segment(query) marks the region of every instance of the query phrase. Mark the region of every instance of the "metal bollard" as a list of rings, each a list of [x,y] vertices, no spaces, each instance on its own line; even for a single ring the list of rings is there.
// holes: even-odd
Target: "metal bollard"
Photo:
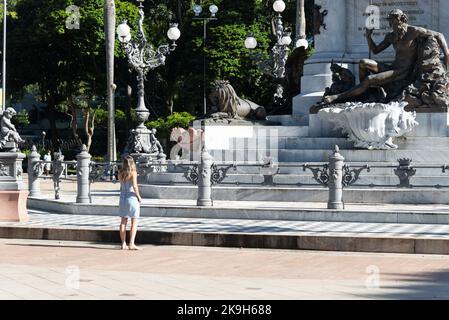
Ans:
[[[207,151],[204,146],[201,154],[201,158],[198,173],[199,173],[198,186],[198,193],[197,206],[208,207],[213,206],[213,202],[211,198],[212,190],[212,184],[211,180],[212,172],[213,159],[211,155]]]
[[[41,195],[40,186],[39,176],[42,172],[42,169],[38,162],[40,161],[40,155],[37,151],[37,147],[33,145],[30,153],[28,157],[28,179],[29,197],[36,197]]]
[[[76,203],[80,203],[84,204],[86,203],[90,203],[89,187],[90,165],[91,159],[91,155],[87,151],[86,145],[82,145],[81,151],[77,156],[77,196]]]
[[[338,152],[340,151],[338,146],[335,146],[335,149],[333,153],[329,158],[329,194],[328,209],[344,210],[343,193],[343,175],[344,157]]]

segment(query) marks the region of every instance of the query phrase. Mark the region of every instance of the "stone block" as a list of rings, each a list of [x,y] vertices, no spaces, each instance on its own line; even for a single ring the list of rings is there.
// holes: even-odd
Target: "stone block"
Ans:
[[[22,178],[23,172],[22,166],[22,162],[25,158],[25,155],[20,153],[4,152],[0,152],[0,191],[19,190],[23,190],[24,186]]]
[[[319,92],[324,91],[325,87],[330,87],[332,84],[332,73],[331,75],[330,72],[326,74],[306,75],[301,78],[301,88],[302,92]]]
[[[7,222],[25,222],[29,219],[27,211],[27,203],[28,191],[22,190],[21,191],[17,190],[18,191],[0,191],[0,209],[1,207],[0,216],[0,221]]]
[[[330,137],[343,138],[344,136],[341,130],[335,130],[333,124],[332,126],[329,122],[321,120],[317,114],[311,114],[309,117],[309,137]]]
[[[324,93],[323,91],[315,92],[307,92],[303,91],[301,94],[293,98],[293,115],[300,116],[308,116],[311,107],[322,100]]]
[[[407,134],[406,137],[448,137],[449,113],[445,112],[441,113],[423,113],[421,112],[417,114],[416,121],[420,124],[412,132]]]

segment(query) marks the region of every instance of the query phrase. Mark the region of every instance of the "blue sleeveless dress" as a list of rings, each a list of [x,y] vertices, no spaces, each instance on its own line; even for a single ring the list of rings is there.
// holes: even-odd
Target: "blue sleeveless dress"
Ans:
[[[140,205],[137,198],[136,194],[133,190],[131,182],[121,182],[120,186],[120,214],[119,212],[120,217],[133,218],[140,218]]]

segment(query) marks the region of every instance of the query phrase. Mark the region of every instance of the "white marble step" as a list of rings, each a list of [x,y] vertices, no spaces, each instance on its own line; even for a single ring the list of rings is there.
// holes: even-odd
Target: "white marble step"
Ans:
[[[381,175],[370,173],[364,171],[361,175],[359,180],[353,186],[368,186],[372,185],[385,186],[390,186],[394,187],[400,183],[398,177],[392,173],[387,175]],[[140,181],[144,184],[165,185],[183,184],[187,185],[190,184],[185,178],[183,173],[158,173],[148,175],[146,180]],[[279,174],[274,177],[274,181],[275,185],[319,185],[314,179],[312,174],[309,170],[300,175],[293,175]],[[234,174],[232,169],[221,185],[262,185],[264,182],[264,177],[259,174]],[[415,176],[411,179],[411,183],[416,186],[449,186],[449,171],[448,173],[434,176]]]
[[[323,187],[308,187],[254,186],[215,186],[212,191],[212,199],[224,201],[262,201],[285,202],[322,202],[327,203],[329,195],[328,189]],[[407,189],[389,188],[379,189],[356,187],[344,189],[343,196],[345,203],[370,204],[422,204],[449,204],[448,189],[420,188]],[[141,193],[144,198],[158,199],[197,199],[198,193],[198,187],[191,185],[174,186],[164,185],[140,185],[140,189]]]
[[[437,162],[441,164],[449,163],[449,149],[437,149],[435,150],[341,150],[341,153],[347,162],[365,162],[369,163],[382,162],[390,162],[395,163],[399,159],[410,158],[415,162],[433,163]],[[327,162],[330,154],[330,150],[289,150],[281,149],[279,152],[279,162]]]
[[[354,144],[346,138],[324,137],[302,137],[280,136],[273,135],[269,137],[264,136],[249,138],[238,138],[232,139],[231,144],[236,149],[243,147],[246,149],[254,149],[267,148],[276,146],[280,149],[299,150],[308,150],[327,149],[332,150],[337,144],[342,149],[354,149]],[[431,137],[427,138],[417,137],[403,137],[395,140],[394,143],[398,145],[398,150],[430,150],[441,149],[449,150],[449,137]]]
[[[208,126],[205,128],[206,134],[212,138],[215,136],[222,138],[223,136],[236,137],[246,136],[248,138],[253,138],[262,136],[285,137],[307,137],[309,134],[309,127],[306,125],[302,126],[298,126],[293,126]]]
[[[271,116],[267,116],[267,120],[270,121],[282,123],[282,126],[308,126],[308,116],[304,116],[286,115],[269,115]]]

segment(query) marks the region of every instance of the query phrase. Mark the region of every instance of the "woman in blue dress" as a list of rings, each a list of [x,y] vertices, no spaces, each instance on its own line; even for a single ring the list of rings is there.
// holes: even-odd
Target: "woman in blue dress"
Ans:
[[[121,222],[120,227],[121,249],[124,250],[129,248],[131,250],[142,250],[134,244],[137,231],[138,221],[140,214],[140,203],[142,202],[137,183],[137,174],[136,165],[132,157],[128,156],[123,159],[122,169],[119,174],[120,186],[120,212]],[[129,247],[127,247],[126,240],[126,228],[128,219],[131,219],[131,227]]]

